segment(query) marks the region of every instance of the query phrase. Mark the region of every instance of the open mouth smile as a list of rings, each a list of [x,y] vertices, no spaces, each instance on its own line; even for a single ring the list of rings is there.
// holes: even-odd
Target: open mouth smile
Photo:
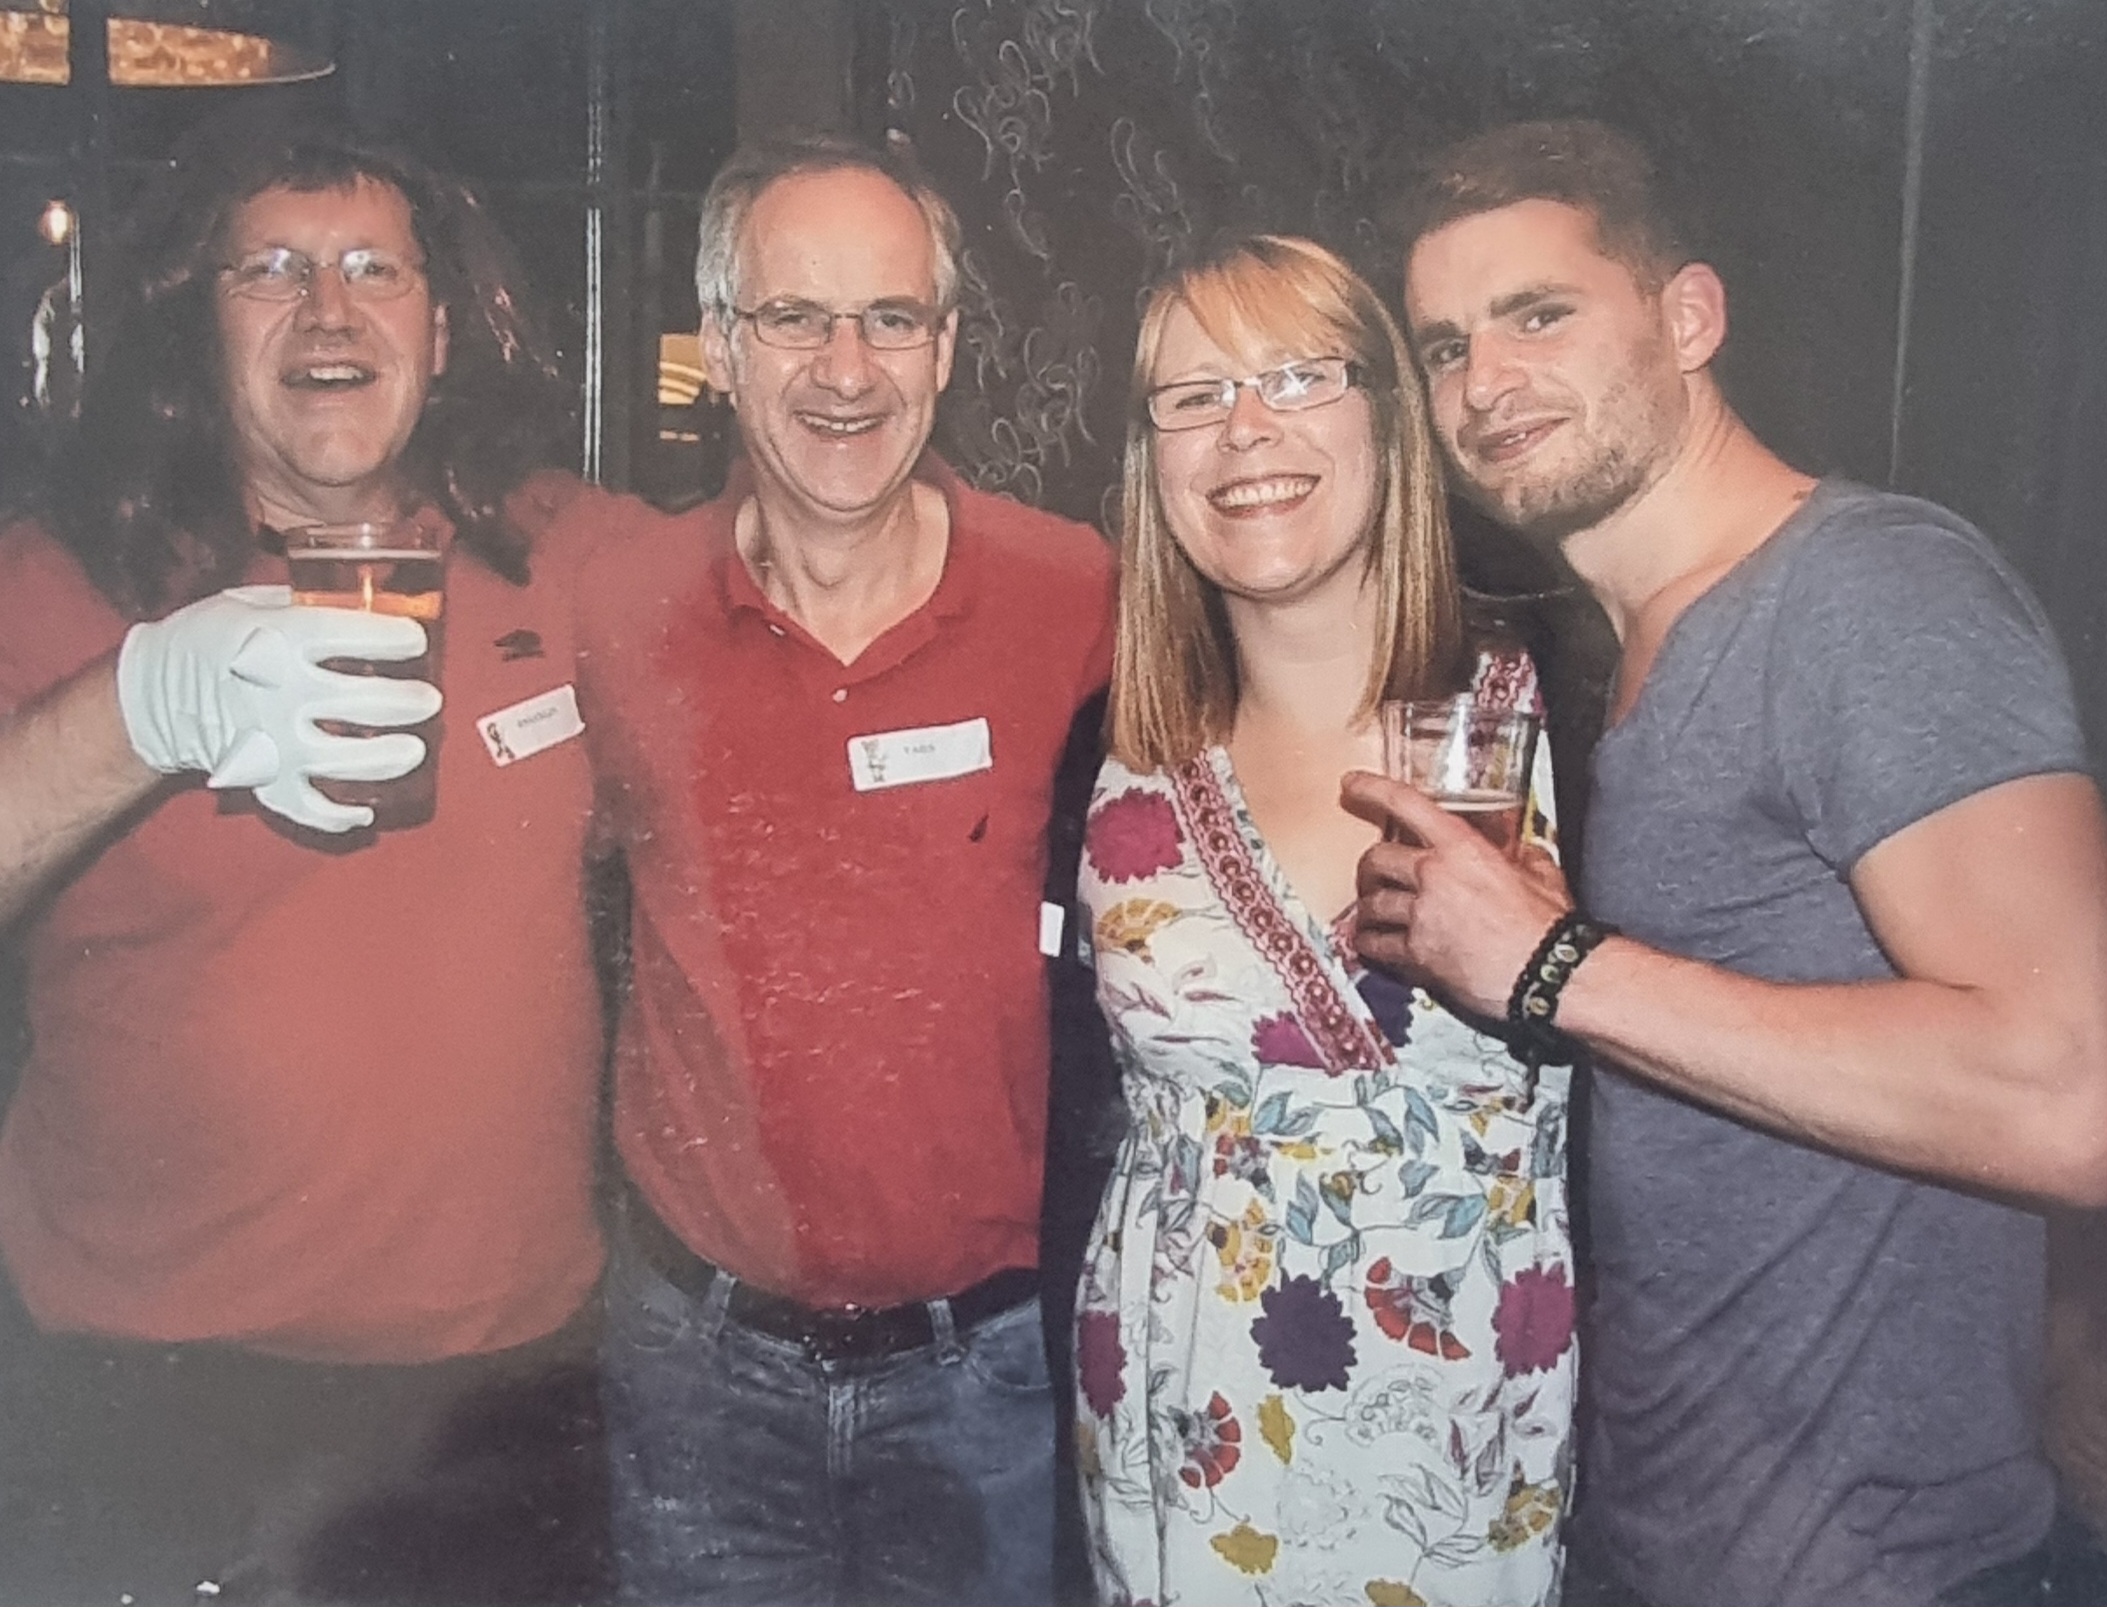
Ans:
[[[1300,504],[1312,494],[1320,483],[1318,477],[1304,474],[1283,474],[1257,478],[1236,480],[1215,488],[1207,493],[1209,503],[1220,512],[1234,516],[1265,514]]]
[[[868,433],[878,428],[883,422],[882,416],[861,416],[841,418],[820,414],[802,412],[796,415],[802,425],[819,436],[835,439],[848,439]]]
[[[299,365],[289,369],[281,376],[283,384],[290,389],[326,393],[358,389],[372,384],[378,377],[372,366],[348,361],[330,361]]]

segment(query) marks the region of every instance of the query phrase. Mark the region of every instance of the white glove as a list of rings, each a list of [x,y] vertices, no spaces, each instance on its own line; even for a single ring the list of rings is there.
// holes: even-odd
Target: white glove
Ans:
[[[316,722],[339,721],[366,727],[408,726],[431,718],[442,705],[439,690],[426,682],[337,672],[319,666],[326,659],[403,660],[425,651],[425,632],[416,620],[356,610],[292,605],[288,586],[242,586],[199,600],[160,620],[133,626],[124,639],[117,661],[118,700],[133,748],[143,762],[158,772],[205,771],[213,788],[251,788],[260,803],[297,823],[333,833],[371,824],[371,808],[339,804],[316,791],[310,780],[382,781],[405,775],[424,760],[425,742],[409,731],[362,737],[328,735]]]

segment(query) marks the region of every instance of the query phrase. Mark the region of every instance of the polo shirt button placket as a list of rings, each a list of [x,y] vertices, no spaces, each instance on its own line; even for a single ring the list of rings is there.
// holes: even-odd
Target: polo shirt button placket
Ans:
[[[849,696],[847,687],[837,687],[832,694],[832,699],[836,704],[844,703]]]

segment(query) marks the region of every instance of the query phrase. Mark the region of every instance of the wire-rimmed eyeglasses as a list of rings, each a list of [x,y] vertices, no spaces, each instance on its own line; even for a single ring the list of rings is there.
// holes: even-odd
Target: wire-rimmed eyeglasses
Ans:
[[[941,309],[910,299],[883,299],[859,308],[836,310],[795,298],[777,298],[748,310],[734,309],[734,317],[750,324],[758,341],[778,349],[817,350],[829,344],[836,322],[846,319],[857,324],[862,342],[876,351],[902,351],[924,346],[934,340],[945,316]]]
[[[345,250],[332,259],[322,260],[290,247],[276,246],[257,250],[219,268],[221,278],[230,294],[266,302],[293,302],[310,295],[317,275],[323,268],[335,268],[351,297],[364,301],[392,300],[405,294],[421,279],[423,265],[381,248],[362,247]]]
[[[1148,419],[1159,432],[1174,432],[1220,426],[1230,417],[1240,389],[1251,387],[1270,411],[1295,412],[1336,403],[1364,379],[1360,365],[1341,356],[1300,359],[1244,378],[1185,381],[1158,387],[1146,395]]]

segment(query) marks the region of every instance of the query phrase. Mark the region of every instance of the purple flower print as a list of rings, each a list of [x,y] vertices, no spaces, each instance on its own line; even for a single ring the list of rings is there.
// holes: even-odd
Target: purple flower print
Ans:
[[[1259,1347],[1260,1361],[1278,1387],[1312,1391],[1347,1388],[1349,1372],[1356,1362],[1355,1327],[1336,1295],[1310,1277],[1294,1277],[1261,1295],[1262,1315],[1251,1324],[1251,1336]]]
[[[1575,1319],[1574,1292],[1561,1265],[1547,1269],[1526,1268],[1501,1289],[1494,1317],[1495,1349],[1507,1377],[1552,1368],[1571,1343]]]
[[[1124,1369],[1128,1360],[1120,1336],[1120,1320],[1116,1311],[1083,1311],[1077,1323],[1076,1360],[1080,1390],[1094,1415],[1107,1418],[1125,1393]]]
[[[1324,1060],[1300,1022],[1290,1013],[1260,1019],[1253,1028],[1251,1039],[1254,1055],[1263,1064],[1325,1069]]]
[[[1169,799],[1135,787],[1100,805],[1090,816],[1086,828],[1086,852],[1096,873],[1106,882],[1129,882],[1178,866],[1183,854],[1176,814]]]

